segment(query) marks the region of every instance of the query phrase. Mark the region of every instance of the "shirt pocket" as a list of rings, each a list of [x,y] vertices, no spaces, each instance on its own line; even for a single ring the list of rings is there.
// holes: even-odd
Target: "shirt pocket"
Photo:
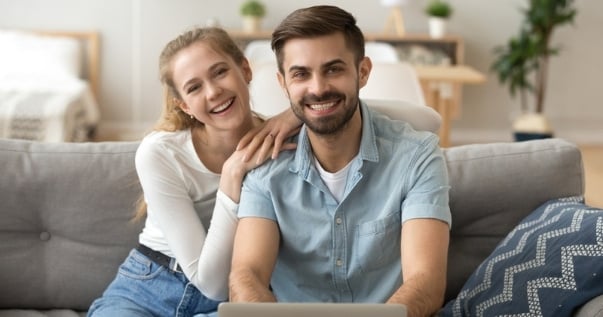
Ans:
[[[359,224],[356,231],[357,241],[354,254],[362,272],[367,272],[381,268],[393,262],[399,262],[401,249],[400,251],[401,228],[400,217],[398,213],[392,213],[382,218]]]

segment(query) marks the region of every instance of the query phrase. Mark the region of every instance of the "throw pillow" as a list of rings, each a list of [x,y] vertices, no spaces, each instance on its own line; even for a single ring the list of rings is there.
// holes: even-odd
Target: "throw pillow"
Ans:
[[[594,297],[603,293],[603,210],[584,205],[581,197],[569,197],[549,201],[538,208],[513,229],[486,260],[482,262],[463,287],[457,298],[447,303],[440,313],[441,316],[571,316],[573,311]]]

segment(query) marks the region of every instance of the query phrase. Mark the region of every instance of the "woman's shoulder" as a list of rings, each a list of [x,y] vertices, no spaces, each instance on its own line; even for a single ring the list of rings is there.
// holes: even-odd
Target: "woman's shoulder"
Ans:
[[[172,147],[176,146],[179,147],[186,143],[190,141],[190,132],[187,128],[186,130],[172,131],[153,131],[148,134],[143,138],[141,142],[141,146],[154,148],[159,147]]]
[[[179,131],[154,131],[146,135],[142,140],[138,148],[136,155],[137,157],[142,156],[151,157],[169,155],[169,153],[176,151],[177,152],[185,150],[190,140],[190,130],[181,130]]]

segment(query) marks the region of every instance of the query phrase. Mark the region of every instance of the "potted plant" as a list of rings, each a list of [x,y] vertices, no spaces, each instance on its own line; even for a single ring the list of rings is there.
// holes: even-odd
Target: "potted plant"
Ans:
[[[240,13],[243,18],[243,30],[250,33],[256,32],[261,29],[261,21],[266,13],[266,9],[263,3],[259,1],[255,0],[248,0],[243,2],[240,8]]]
[[[495,48],[494,52],[496,56],[490,68],[497,73],[499,82],[507,85],[511,96],[514,97],[519,94],[521,113],[513,125],[515,139],[521,141],[530,139],[552,137],[553,133],[549,123],[543,113],[545,100],[550,57],[558,54],[560,49],[552,46],[551,40],[554,30],[558,27],[573,22],[577,10],[573,6],[573,0],[530,0],[528,8],[523,10],[524,18],[518,35],[510,39],[507,44]],[[530,95],[534,99],[529,99]]]
[[[443,37],[446,31],[446,23],[449,18],[452,14],[452,8],[450,4],[442,0],[431,0],[428,4],[425,9],[426,14],[429,16],[429,33],[432,38],[439,38]]]

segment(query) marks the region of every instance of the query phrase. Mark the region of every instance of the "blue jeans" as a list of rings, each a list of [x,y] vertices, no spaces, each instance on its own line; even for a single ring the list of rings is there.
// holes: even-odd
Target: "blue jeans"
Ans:
[[[89,309],[88,316],[92,317],[147,316],[174,316],[181,317],[194,316],[198,317],[207,316],[217,316],[216,310],[219,302],[207,298],[190,282],[183,273],[173,271],[157,264],[135,249],[133,249],[120,268],[114,281],[110,284],[101,297],[95,300]]]

